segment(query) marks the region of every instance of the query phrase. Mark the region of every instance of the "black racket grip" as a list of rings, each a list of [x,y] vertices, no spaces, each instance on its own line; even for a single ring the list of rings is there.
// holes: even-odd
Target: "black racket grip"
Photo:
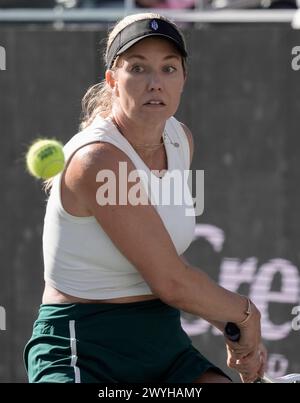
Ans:
[[[225,334],[228,339],[234,342],[238,342],[240,338],[240,330],[236,324],[231,322],[228,322],[225,327],[224,332]]]

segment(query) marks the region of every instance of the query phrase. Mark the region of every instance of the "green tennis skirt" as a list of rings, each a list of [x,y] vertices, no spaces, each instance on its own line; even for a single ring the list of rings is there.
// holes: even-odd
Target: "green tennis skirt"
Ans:
[[[28,374],[29,382],[82,383],[138,383],[161,382],[175,383],[180,382],[192,382],[208,369],[213,369],[217,372],[223,374],[221,370],[217,368],[204,357],[192,346],[191,341],[181,326],[179,310],[164,304],[160,299],[127,303],[73,304],[45,304],[41,305],[38,318],[34,324],[32,336],[25,348],[24,355],[25,364]]]

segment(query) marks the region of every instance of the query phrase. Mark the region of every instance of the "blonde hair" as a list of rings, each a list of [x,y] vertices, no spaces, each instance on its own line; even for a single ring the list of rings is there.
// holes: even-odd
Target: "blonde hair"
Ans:
[[[90,125],[94,118],[99,114],[101,117],[105,118],[111,114],[112,108],[113,96],[112,91],[108,84],[104,80],[89,88],[82,100],[82,117],[80,127],[81,130]],[[178,31],[182,38],[183,42],[185,42],[183,35],[174,23],[166,17],[155,13],[140,13],[138,14],[128,15],[116,24],[113,28],[108,37],[105,53],[105,61],[109,48],[116,37],[124,28],[133,23],[145,19],[158,19],[163,20],[174,26],[174,28]],[[118,60],[117,57],[113,64],[112,71],[116,68]],[[186,69],[186,61],[183,59],[183,64],[184,72]]]

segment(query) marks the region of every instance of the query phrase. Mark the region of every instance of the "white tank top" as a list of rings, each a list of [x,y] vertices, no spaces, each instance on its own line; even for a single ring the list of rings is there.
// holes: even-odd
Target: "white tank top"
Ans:
[[[75,217],[64,210],[61,200],[61,173],[54,178],[45,214],[43,237],[44,277],[46,282],[60,291],[73,296],[88,299],[106,299],[130,296],[152,294],[151,290],[138,271],[116,247],[93,216],[87,217]],[[189,144],[185,133],[181,125],[175,118],[171,118],[167,121],[165,129],[166,137],[165,142],[168,164],[168,172],[160,179],[152,173],[127,140],[117,129],[109,118],[105,119],[97,117],[89,127],[75,135],[64,147],[64,151],[66,162],[82,146],[97,141],[108,142],[122,150],[130,159],[136,168],[145,172],[152,183],[162,187],[167,183],[175,193],[182,190],[176,188],[176,181],[168,180],[170,173],[174,170],[182,171],[189,170]],[[194,237],[195,219],[192,199],[189,190],[185,189],[183,204],[169,203],[169,205],[158,204],[153,206],[157,211],[165,227],[169,234],[179,255],[187,249]],[[154,200],[158,196],[154,191]],[[178,142],[179,148],[174,144]],[[188,208],[189,214],[185,214]]]

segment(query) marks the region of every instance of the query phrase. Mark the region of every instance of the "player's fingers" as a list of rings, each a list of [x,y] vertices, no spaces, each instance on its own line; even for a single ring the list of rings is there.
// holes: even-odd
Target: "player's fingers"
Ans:
[[[240,374],[240,377],[243,383],[252,383],[256,381],[257,377],[256,375],[251,375],[247,373],[243,373],[245,374]]]
[[[258,352],[255,352],[240,360],[238,360],[231,366],[239,372],[243,382],[253,382],[260,376],[259,372],[261,369],[262,364],[261,361],[260,356]]]
[[[229,345],[226,346],[227,350],[227,366],[230,368],[236,369],[236,366],[237,362],[242,356],[238,354],[232,349],[231,349]]]
[[[235,369],[236,367],[235,368],[236,364],[236,360],[232,358],[234,357],[228,357],[227,360],[227,366],[230,368]]]
[[[227,342],[226,345],[227,349],[235,359],[240,359],[247,356],[252,351],[254,349],[247,345],[248,346],[243,345],[242,347],[239,343],[235,342]]]
[[[258,372],[259,377],[263,377],[265,372],[266,372],[266,357],[267,359],[266,355],[265,355],[261,352],[260,351],[260,356],[261,364],[259,369]]]

